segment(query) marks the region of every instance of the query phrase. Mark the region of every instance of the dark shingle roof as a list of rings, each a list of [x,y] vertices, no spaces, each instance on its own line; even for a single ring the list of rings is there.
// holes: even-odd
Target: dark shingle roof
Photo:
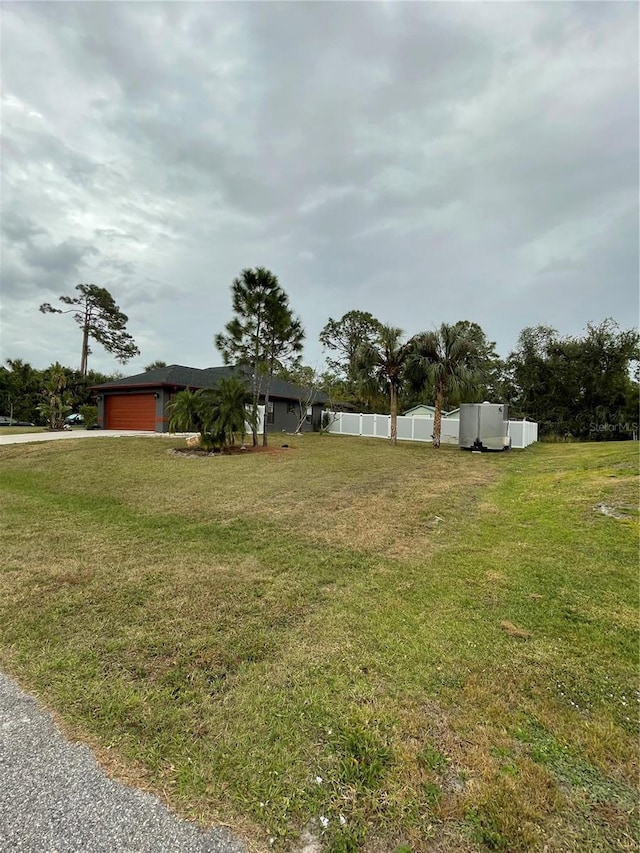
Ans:
[[[225,366],[202,369],[179,365],[170,365],[92,387],[96,391],[129,390],[133,388],[170,387],[211,388],[215,387],[220,379],[235,376],[242,378],[249,384],[251,376],[248,368],[237,366]],[[270,397],[293,400],[306,399],[308,395],[308,390],[289,382],[274,377],[271,382]],[[315,391],[312,403],[327,403],[328,397],[321,392]]]

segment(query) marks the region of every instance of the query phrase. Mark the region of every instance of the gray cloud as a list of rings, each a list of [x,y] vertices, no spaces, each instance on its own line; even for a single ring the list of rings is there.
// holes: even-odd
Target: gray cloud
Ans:
[[[28,243],[34,237],[47,232],[33,220],[14,211],[8,211],[2,218],[0,227],[4,236],[10,241],[14,243]]]
[[[484,4],[325,3],[109,4],[103,3],[10,4],[3,8],[3,158],[2,357],[76,361],[78,345],[71,328],[63,335],[36,307],[86,280],[111,288],[143,350],[139,366],[156,358],[205,366],[219,361],[211,339],[230,317],[229,284],[242,267],[263,264],[275,270],[307,328],[307,361],[321,362],[317,334],[327,318],[357,307],[413,332],[445,320],[475,319],[506,353],[523,326],[542,321],[575,334],[589,321],[612,315],[626,326],[638,319],[638,8],[622,3]],[[96,349],[93,365],[112,370],[114,363]]]
[[[30,266],[45,270],[55,275],[64,276],[77,274],[81,263],[88,256],[99,254],[98,250],[91,246],[74,244],[68,240],[60,244],[52,246],[39,246],[32,243],[28,244],[23,253],[23,259]]]

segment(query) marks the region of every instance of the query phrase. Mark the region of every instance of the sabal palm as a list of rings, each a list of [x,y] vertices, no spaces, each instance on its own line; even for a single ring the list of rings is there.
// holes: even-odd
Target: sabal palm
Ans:
[[[373,343],[366,343],[357,351],[356,362],[361,388],[365,390],[373,391],[381,388],[388,394],[391,419],[390,428],[390,439],[392,444],[397,444],[397,405],[398,395],[404,380],[405,367],[413,351],[412,342],[402,343],[402,329],[388,325],[382,325],[378,333],[378,340]]]
[[[433,442],[433,447],[440,447],[441,435],[442,407],[446,394],[461,393],[473,390],[477,382],[477,377],[469,367],[470,359],[474,352],[474,342],[461,330],[444,323],[435,331],[417,335],[412,340],[413,352],[409,366],[409,372],[415,386],[417,379],[422,378],[422,382],[429,381],[435,389],[435,404]]]

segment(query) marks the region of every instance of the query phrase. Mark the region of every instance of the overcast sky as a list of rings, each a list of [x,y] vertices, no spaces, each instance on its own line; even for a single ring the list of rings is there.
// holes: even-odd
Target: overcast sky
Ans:
[[[243,267],[266,266],[277,275],[307,331],[306,362],[319,367],[323,358],[317,335],[328,319],[359,308],[412,334],[458,318],[477,321],[505,356],[523,327],[543,323],[575,335],[589,322],[611,316],[627,329],[638,322],[638,7],[634,2],[366,3],[19,3],[2,3],[2,358],[22,358],[41,368],[56,360],[78,367],[81,335],[70,317],[41,315],[37,307],[85,282],[108,287],[125,314],[142,355],[123,368],[97,344],[88,364],[97,370],[136,373],[155,358],[202,368],[221,363],[212,338],[231,317],[230,283]]]

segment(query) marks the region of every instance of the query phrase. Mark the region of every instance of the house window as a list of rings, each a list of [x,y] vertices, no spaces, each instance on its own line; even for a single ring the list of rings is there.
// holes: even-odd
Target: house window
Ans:
[[[274,404],[273,401],[269,401],[266,406],[266,420],[265,418],[267,424],[274,424],[275,422]]]
[[[293,414],[297,413],[298,405],[292,402],[288,402],[287,405],[287,413],[289,414]]]
[[[306,420],[307,424],[312,422],[312,418],[313,412],[312,406],[308,406],[306,412]]]

